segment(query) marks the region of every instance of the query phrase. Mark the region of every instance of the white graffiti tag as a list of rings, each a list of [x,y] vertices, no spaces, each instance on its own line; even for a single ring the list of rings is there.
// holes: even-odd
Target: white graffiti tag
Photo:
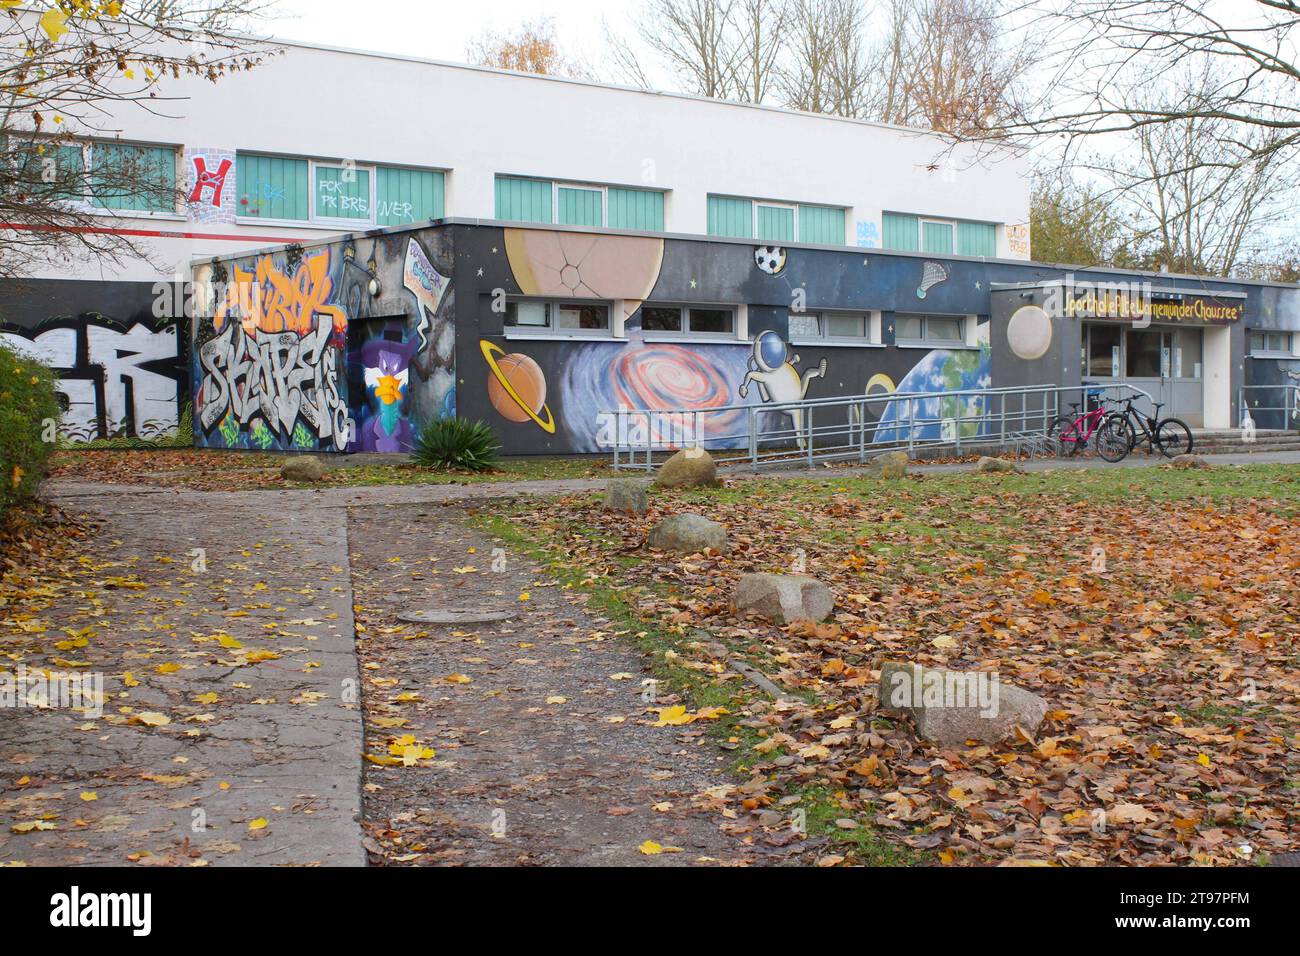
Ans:
[[[228,412],[240,426],[247,426],[256,415],[286,439],[290,437],[300,416],[322,442],[330,441],[338,451],[345,449],[348,439],[348,414],[346,404],[339,394],[336,369],[337,350],[329,343],[334,330],[330,322],[317,316],[313,331],[301,336],[295,332],[246,332],[241,325],[233,324],[199,350],[204,376],[200,392],[200,425],[209,432]]]

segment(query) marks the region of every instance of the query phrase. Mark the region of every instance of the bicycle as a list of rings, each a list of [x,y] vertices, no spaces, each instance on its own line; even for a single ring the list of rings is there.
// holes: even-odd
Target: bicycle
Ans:
[[[1070,403],[1074,414],[1056,416],[1048,430],[1048,434],[1054,441],[1059,457],[1073,457],[1086,448],[1091,440],[1099,456],[1109,462],[1117,462],[1129,453],[1128,436],[1124,430],[1107,425],[1116,417],[1116,413],[1107,411],[1104,403],[1099,403],[1092,410],[1079,414],[1079,403]]]
[[[1145,416],[1134,407],[1135,397],[1130,397],[1121,401],[1124,410],[1114,413],[1107,421],[1112,429],[1121,430],[1126,435],[1124,457],[1142,441],[1146,440],[1149,455],[1158,450],[1163,457],[1171,458],[1190,453],[1193,446],[1193,438],[1190,428],[1180,419],[1170,417],[1162,419],[1157,418],[1164,403],[1153,403],[1155,415]]]

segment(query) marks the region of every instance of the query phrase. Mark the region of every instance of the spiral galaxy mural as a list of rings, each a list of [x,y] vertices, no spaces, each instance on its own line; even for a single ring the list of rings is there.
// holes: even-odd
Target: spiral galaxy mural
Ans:
[[[691,408],[703,412],[743,402],[736,393],[744,368],[744,345],[685,348],[665,342],[624,346],[586,345],[567,361],[561,386],[564,425],[576,451],[605,451],[616,436],[641,442],[646,428],[657,447],[674,448],[692,440],[696,419],[693,415],[601,416],[619,409],[637,411]],[[702,414],[698,419],[701,439],[710,447],[734,447],[744,443],[745,415],[740,409],[721,413]],[[636,430],[642,430],[640,439],[636,440]]]

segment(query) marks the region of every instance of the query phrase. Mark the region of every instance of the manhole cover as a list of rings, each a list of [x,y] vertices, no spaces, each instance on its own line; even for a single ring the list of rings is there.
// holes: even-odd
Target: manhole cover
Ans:
[[[499,622],[514,618],[517,614],[512,611],[488,611],[468,609],[419,609],[401,612],[397,616],[399,621],[421,624],[465,624]]]

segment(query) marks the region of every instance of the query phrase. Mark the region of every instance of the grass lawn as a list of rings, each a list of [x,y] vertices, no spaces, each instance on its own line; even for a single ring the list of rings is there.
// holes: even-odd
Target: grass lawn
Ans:
[[[711,797],[747,838],[782,844],[808,835],[820,862],[976,864],[1242,864],[1300,846],[1300,468],[1260,464],[1199,470],[1058,470],[1033,474],[913,476],[895,481],[844,477],[734,482],[723,488],[654,494],[644,519],[605,513],[595,494],[515,504],[483,518],[498,534],[553,564],[567,582],[631,625],[660,675],[686,690],[694,707],[725,707],[726,719],[707,722],[735,759],[736,787]],[[941,751],[877,709],[877,670],[888,659],[987,672],[1046,697],[1049,716],[1036,736]],[[736,579],[747,571],[803,571],[832,587],[837,610],[827,623],[782,628],[736,616],[729,599]],[[643,548],[648,528],[665,515],[690,511],[728,525],[730,553],[665,556]],[[777,705],[735,673],[735,658],[757,667],[787,692]]]
[[[290,456],[283,454],[187,448],[183,449],[97,450],[63,450],[52,455],[50,476],[74,480],[190,488],[200,490],[245,490],[263,488],[308,487],[304,483],[287,482],[279,476],[280,467]],[[326,480],[310,487],[339,486],[436,484],[494,482],[562,478],[580,478],[609,473],[606,459],[541,457],[502,459],[500,469],[483,473],[432,470],[398,459],[359,455],[355,456],[326,456]]]

